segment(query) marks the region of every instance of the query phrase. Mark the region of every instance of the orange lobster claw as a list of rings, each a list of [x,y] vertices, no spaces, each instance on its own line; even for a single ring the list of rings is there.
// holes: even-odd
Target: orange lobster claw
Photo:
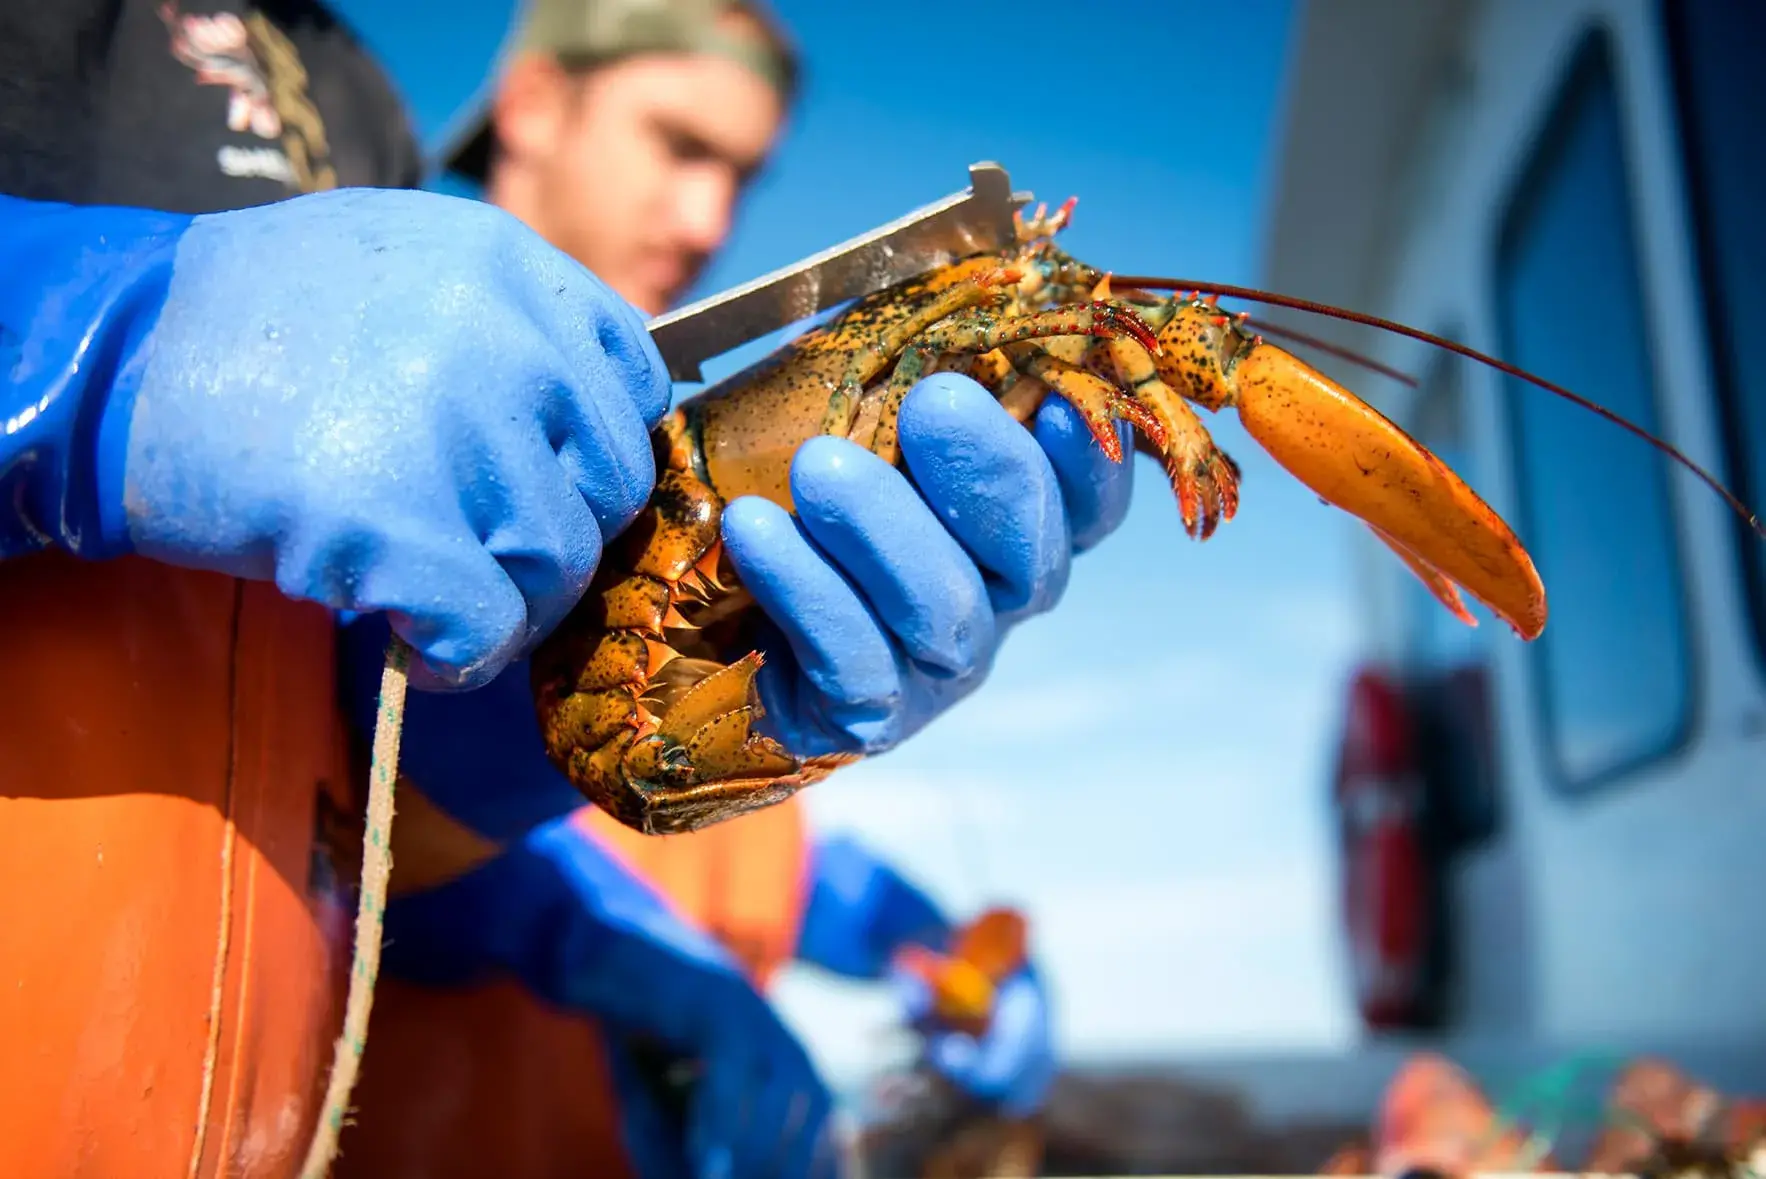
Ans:
[[[1531,559],[1507,524],[1450,468],[1374,408],[1294,355],[1240,330],[1240,319],[1222,314],[1210,301],[1192,297],[1158,331],[1163,352],[1154,362],[1164,383],[1211,411],[1235,406],[1247,431],[1283,467],[1327,502],[1364,520],[1455,616],[1472,623],[1458,592],[1461,587],[1488,606],[1526,640],[1538,637],[1546,622],[1545,590]]]
[[[1248,432],[1284,467],[1324,499],[1364,520],[1423,580],[1448,609],[1467,622],[1471,620],[1453,587],[1458,585],[1484,603],[1525,639],[1535,639],[1543,630],[1547,616],[1544,588],[1532,561],[1508,525],[1450,468],[1374,408],[1288,352],[1260,341],[1235,366],[1237,408]]]

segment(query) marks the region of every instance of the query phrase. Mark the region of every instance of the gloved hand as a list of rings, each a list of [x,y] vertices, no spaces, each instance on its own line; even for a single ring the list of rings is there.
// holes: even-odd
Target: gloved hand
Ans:
[[[908,736],[980,683],[1006,627],[1053,604],[1066,584],[1069,555],[1101,540],[1127,513],[1133,467],[1110,463],[1067,403],[1050,398],[1029,432],[975,382],[946,373],[921,382],[906,398],[900,420],[901,445],[916,483],[855,445],[833,438],[812,439],[794,459],[793,497],[803,524],[764,500],[741,498],[726,507],[723,536],[743,578],[769,616],[760,638],[768,657],[759,685],[772,734],[801,755],[853,748],[882,749]],[[416,694],[407,700],[401,767],[447,814],[491,839],[509,839],[537,822],[568,813],[583,800],[544,755],[525,661],[519,661],[487,688],[466,695]],[[372,731],[388,624],[370,616],[349,623],[341,650],[348,708],[361,733]]]
[[[1070,555],[1096,544],[1126,516],[1133,462],[1111,463],[1067,403],[1051,396],[1027,432],[977,383],[953,374],[937,374],[916,384],[903,403],[898,424],[901,450],[913,481],[856,445],[834,438],[812,438],[793,460],[791,488],[798,519],[757,496],[732,501],[722,519],[726,552],[769,620],[760,644],[768,659],[758,678],[767,731],[798,755],[886,751],[980,686],[1009,627],[1054,605],[1066,587]]]
[[[1041,1110],[1056,1073],[1047,994],[1033,963],[1001,984],[988,1030],[980,1037],[941,1026],[932,1010],[932,993],[923,981],[902,971],[893,978],[908,1023],[926,1032],[925,1059],[934,1070],[958,1088],[1009,1117],[1027,1117]]]
[[[1009,1116],[1023,1116],[1041,1107],[1056,1072],[1047,996],[1032,963],[1001,985],[990,1030],[978,1039],[940,1024],[934,1012],[931,991],[919,975],[891,965],[900,950],[911,945],[948,953],[952,926],[927,894],[858,841],[841,835],[821,839],[812,850],[809,868],[810,884],[796,957],[850,978],[886,980],[898,997],[908,1023],[926,1034],[926,1058],[933,1068],[976,1099],[998,1107]]]
[[[549,630],[579,598],[608,538],[635,518],[655,479],[647,433],[667,408],[671,383],[638,314],[583,268],[496,207],[422,192],[339,190],[233,212],[189,218],[122,208],[77,208],[0,198],[0,361],[11,373],[0,409],[17,428],[0,437],[0,555],[53,543],[95,558],[133,551],[168,563],[274,582],[287,594],[346,612],[385,611],[427,666],[412,668],[416,687],[469,687],[487,682]]]
[[[663,902],[567,820],[541,825],[490,863],[435,890],[399,897],[387,907],[385,960],[388,971],[430,986],[457,986],[497,972],[511,972],[544,1001],[596,1017],[621,1036],[641,1033],[698,1062],[702,1070],[689,1102],[684,1143],[669,1136],[645,1093],[623,1092],[625,1140],[641,1179],[667,1179],[683,1171],[704,1179],[803,1179],[836,1175],[839,1159],[831,1122],[832,1098],[803,1048],[716,940],[677,919]],[[631,1084],[630,1058],[614,1046],[615,1074]]]

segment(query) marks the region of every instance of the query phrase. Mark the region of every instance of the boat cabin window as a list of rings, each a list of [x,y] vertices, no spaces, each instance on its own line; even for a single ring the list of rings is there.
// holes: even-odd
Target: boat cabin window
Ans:
[[[1656,449],[1537,386],[1506,378],[1521,503],[1514,524],[1533,555],[1548,593],[1549,622],[1529,653],[1553,785],[1564,793],[1583,794],[1677,747],[1691,717],[1691,672],[1681,568],[1665,463]],[[1595,32],[1578,49],[1502,218],[1495,272],[1497,316],[1503,357],[1594,400],[1652,432],[1660,431],[1656,387],[1636,242],[1619,97],[1606,36]]]
[[[1725,468],[1719,475],[1752,510],[1766,497],[1766,342],[1760,334],[1766,315],[1766,164],[1761,152],[1766,131],[1766,6],[1671,0],[1660,6],[1674,73],[1687,185],[1703,291],[1702,313],[1721,413],[1719,420],[1726,444]],[[1737,519],[1735,533],[1753,617],[1753,639],[1759,656],[1766,661],[1766,543]]]

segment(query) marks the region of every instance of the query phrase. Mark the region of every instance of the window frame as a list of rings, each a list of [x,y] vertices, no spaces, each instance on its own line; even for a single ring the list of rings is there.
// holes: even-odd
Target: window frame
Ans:
[[[1609,88],[1619,118],[1620,170],[1625,176],[1625,229],[1638,279],[1637,292],[1647,331],[1641,343],[1647,363],[1648,394],[1658,432],[1671,420],[1660,377],[1662,364],[1656,330],[1659,318],[1646,277],[1645,218],[1633,180],[1632,116],[1625,100],[1626,81],[1617,32],[1598,20],[1588,20],[1571,40],[1515,168],[1501,189],[1487,255],[1489,308],[1498,340],[1505,335],[1504,265],[1517,224],[1554,162],[1550,147],[1560,139],[1591,66]],[[1666,546],[1682,673],[1681,702],[1675,724],[1661,741],[1594,773],[1576,774],[1567,767],[1562,756],[1563,730],[1551,689],[1550,628],[1521,653],[1535,723],[1531,731],[1541,778],[1551,796],[1571,805],[1608,797],[1663,763],[1685,755],[1695,743],[1704,702],[1704,670],[1698,640],[1681,499],[1661,464],[1649,468],[1671,526]],[[1498,379],[1503,407],[1501,430],[1515,495],[1514,524],[1523,538],[1533,533],[1537,520],[1538,490],[1529,470],[1517,379],[1505,376]]]
[[[1744,410],[1735,359],[1741,348],[1728,316],[1714,316],[1709,309],[1725,302],[1717,258],[1722,248],[1712,216],[1712,185],[1700,162],[1703,157],[1694,131],[1701,126],[1693,99],[1695,62],[1681,22],[1668,10],[1689,0],[1658,0],[1654,14],[1670,107],[1668,118],[1676,140],[1669,154],[1677,164],[1684,197],[1680,218],[1690,246],[1693,286],[1701,307],[1696,319],[1704,338],[1703,354],[1720,437],[1721,479],[1750,508],[1766,493],[1766,455],[1754,460],[1747,452],[1742,427]],[[1755,548],[1762,543],[1748,522],[1731,513],[1728,525],[1756,671],[1766,677],[1766,558]]]

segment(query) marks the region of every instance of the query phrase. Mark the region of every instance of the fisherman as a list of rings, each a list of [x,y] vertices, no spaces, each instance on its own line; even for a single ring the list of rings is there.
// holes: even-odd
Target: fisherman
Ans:
[[[513,216],[490,205],[414,191],[422,163],[383,71],[316,0],[3,1],[0,16],[0,490],[0,670],[12,688],[0,713],[0,860],[6,867],[0,958],[9,967],[0,1020],[10,1051],[0,1136],[7,1174],[289,1174],[306,1150],[339,1023],[360,818],[344,718],[334,701],[333,631],[341,617],[388,623],[416,649],[410,752],[420,752],[433,714],[471,725],[487,758],[525,672],[522,657],[577,600],[609,539],[634,518],[655,477],[646,434],[667,407],[670,385],[637,308]],[[783,636],[771,691],[801,704],[775,713],[781,736],[888,748],[984,678],[1004,622],[1051,606],[1063,590],[1071,539],[1089,527],[1075,503],[1075,470],[1046,429],[1032,450],[980,390],[947,377],[912,396],[902,443],[938,469],[982,466],[1009,492],[908,480],[836,439],[806,448],[795,465],[804,515],[840,519],[842,545],[812,547],[800,531],[732,523],[724,538],[746,575],[776,590],[767,614]],[[564,813],[556,782],[511,768],[428,805],[504,840]],[[916,606],[884,617],[855,606],[883,585]],[[990,523],[984,543],[941,522],[956,503]],[[1078,492],[1113,504],[1125,488],[1113,474]],[[401,792],[401,813],[425,813],[421,787]],[[712,1142],[699,1153],[712,1167],[732,1149]],[[538,753],[525,739],[508,766]]]
[[[591,807],[507,843],[497,833],[522,827],[494,809],[484,781],[503,780],[517,797],[567,790],[541,750],[525,683],[510,689],[509,736],[491,741],[444,697],[412,706],[405,774],[448,813],[400,821],[448,826],[428,847],[451,849],[452,859],[396,852],[394,863],[424,883],[421,893],[395,896],[388,913],[387,953],[353,1126],[344,1136],[339,1176],[622,1175],[653,1179],[680,1173],[789,1176],[830,1173],[829,1096],[807,1053],[766,999],[766,986],[790,960],[894,986],[910,1023],[927,1017],[928,996],[895,961],[907,945],[945,948],[952,924],[923,891],[856,839],[810,840],[798,798],[689,835],[644,837]],[[745,3],[536,0],[486,109],[451,158],[452,169],[652,315],[667,310],[723,242],[745,185],[766,163],[793,101],[798,65],[788,37],[765,10]],[[943,431],[1000,431],[993,445],[1037,467],[1040,437],[1056,469],[1073,534],[1039,542],[1062,552],[1094,543],[1122,518],[1128,473],[1103,457],[1066,404],[1051,401],[1030,435],[964,381],[936,377],[913,392],[903,412]],[[1033,966],[1003,987],[993,1030],[978,1040],[948,1028],[932,1036],[927,1057],[959,1089],[1013,1117],[1038,1109],[1053,1075],[1047,995]],[[797,687],[762,675],[766,701],[788,746],[824,751],[882,748],[792,704]],[[743,575],[798,530],[766,504],[726,517],[726,538]],[[347,637],[355,713],[365,726],[372,718],[386,623],[363,619]],[[1009,624],[1036,595],[1027,577],[1017,601],[1001,593],[998,618]],[[834,669],[865,661],[857,642],[824,658]],[[665,1074],[681,1061],[700,1075],[677,1094]],[[932,683],[917,676],[885,690],[923,698]],[[862,640],[873,627],[855,599],[849,633]],[[799,676],[788,646],[767,664]],[[914,707],[888,742],[925,720]]]

